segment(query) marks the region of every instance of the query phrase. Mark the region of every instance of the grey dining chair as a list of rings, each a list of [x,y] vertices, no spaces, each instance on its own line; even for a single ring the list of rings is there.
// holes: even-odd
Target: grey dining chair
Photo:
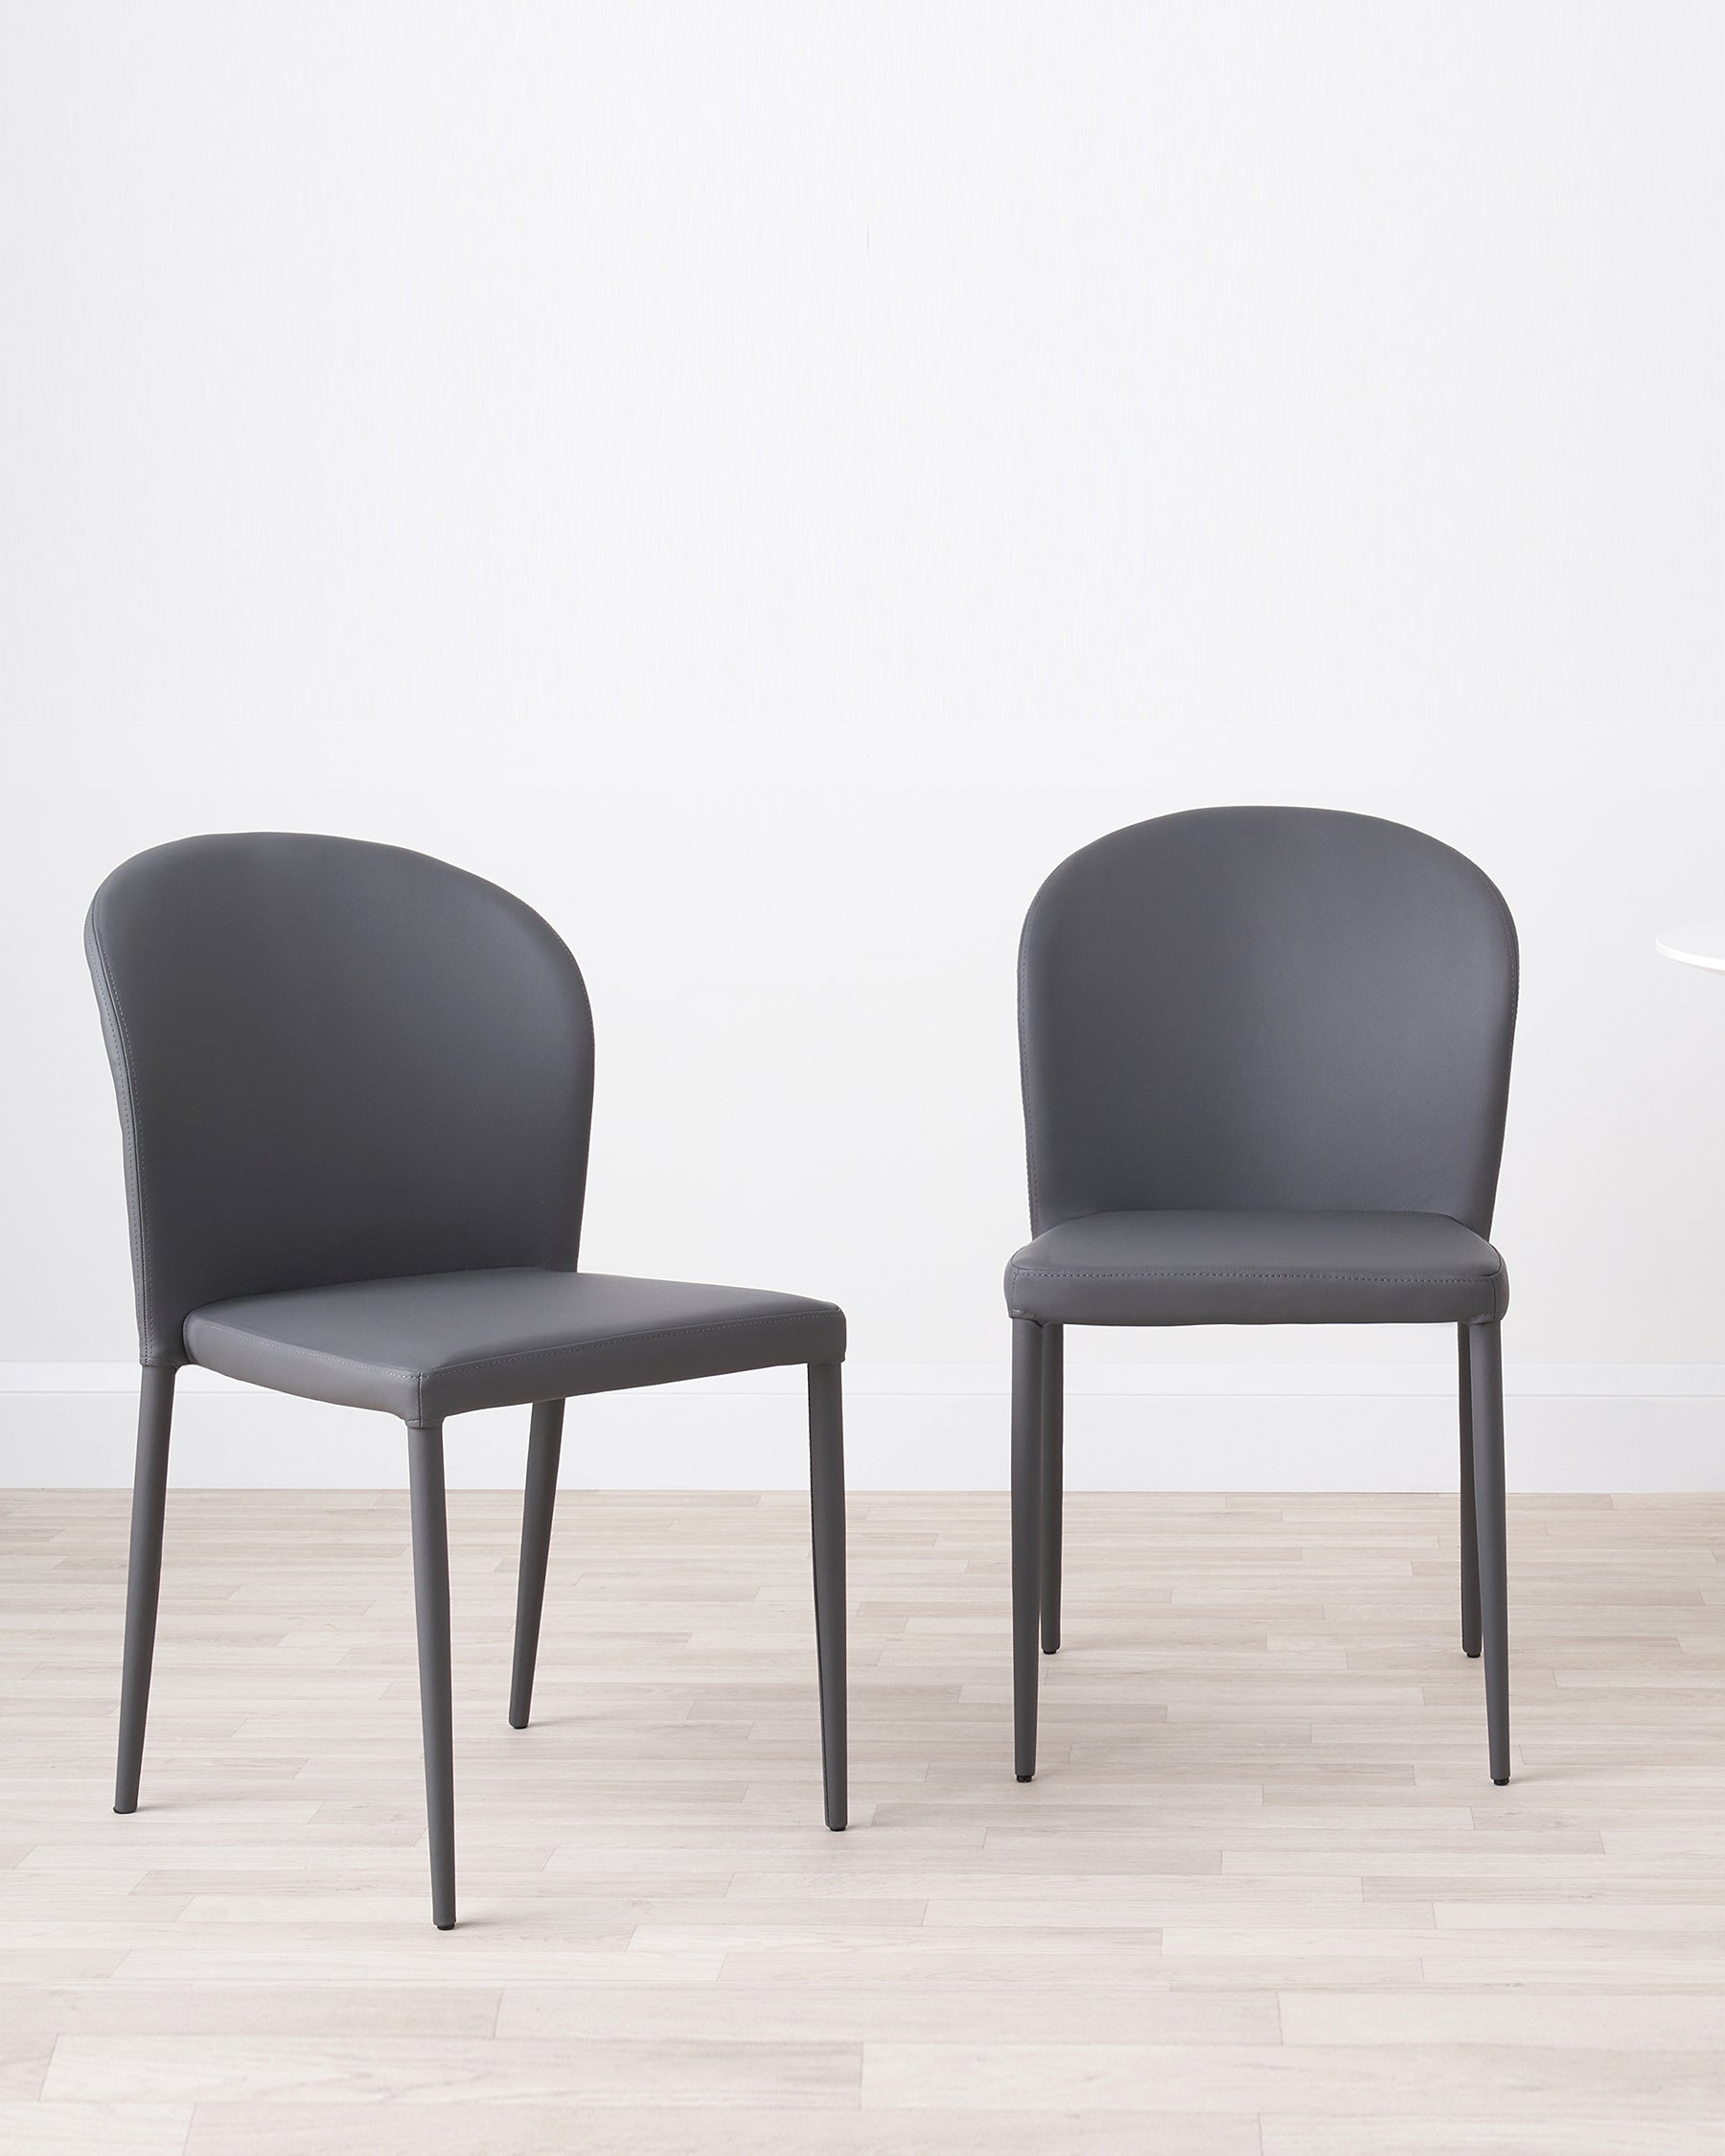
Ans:
[[[115,1808],[136,1809],[156,1621],[175,1372],[189,1363],[285,1393],[397,1415],[406,1427],[433,1922],[447,1930],[455,1920],[449,1613],[444,1422],[467,1411],[531,1404],[510,1723],[526,1726],[536,1660],[566,1397],[778,1365],[808,1365],[815,1596],[826,1825],[846,1825],[844,1516],[840,1375],[846,1322],[836,1305],[777,1293],[609,1275],[577,1269],[593,1090],[593,1033],[582,974],[559,936],[529,906],[481,878],[411,851],[323,836],[249,834],[192,837],[148,851],[120,866],[95,895],[85,941],[119,1099],[142,1368]]]
[[[1059,865],[1033,900],[1020,946],[1020,1028],[1032,1235],[1004,1276],[1013,1331],[1011,1512],[1016,1774],[1035,1774],[1038,1657],[1060,1646],[1064,1327],[1438,1322],[1458,1327],[1460,1419],[1461,1638],[1467,1656],[1484,1654],[1490,1778],[1510,1777],[1501,1338],[1508,1276],[1489,1238],[1505,1128],[1518,981],[1516,930],[1501,893],[1467,859],[1423,834],[1375,817],[1308,809],[1239,806],[1169,814],[1106,836]]]

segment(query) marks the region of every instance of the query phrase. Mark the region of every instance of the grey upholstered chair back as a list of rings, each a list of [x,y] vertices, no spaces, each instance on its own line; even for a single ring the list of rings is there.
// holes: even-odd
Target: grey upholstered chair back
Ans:
[[[1488,1236],[1503,1141],[1517,990],[1517,939],[1497,888],[1463,856],[1414,830],[1376,818],[1322,810],[1249,807],[1199,810],[1150,820],[1105,837],[1064,861],[1037,893],[1023,931],[1020,976],[1021,1037],[1033,1230],[1103,1211],[1229,1209],[1418,1211],[1445,1214]]]
[[[591,1106],[593,1033],[581,972],[558,935],[524,904],[484,880],[407,850],[321,836],[250,834],[196,837],[153,849],[125,863],[100,887],[89,912],[85,941],[120,1098],[142,1361],[183,1363],[182,1323],[192,1310],[228,1297],[403,1274],[503,1267],[574,1268],[577,1259]]]

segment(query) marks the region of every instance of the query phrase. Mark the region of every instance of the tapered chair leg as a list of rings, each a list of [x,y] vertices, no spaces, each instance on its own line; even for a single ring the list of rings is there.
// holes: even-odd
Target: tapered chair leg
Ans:
[[[845,1540],[845,1493],[842,1424],[842,1372],[840,1365],[809,1365],[808,1377],[812,1544],[825,1821],[830,1830],[844,1830],[848,1820]]]
[[[1042,1651],[1052,1656],[1061,1643],[1061,1607],[1064,1475],[1064,1328],[1056,1323],[1043,1326],[1040,1606]]]
[[[1011,1572],[1013,1614],[1015,1773],[1019,1781],[1029,1782],[1035,1772],[1038,1677],[1038,1644],[1044,1342],[1044,1328],[1033,1319],[1013,1319],[1011,1487]]]
[[[172,1366],[145,1366],[142,1371],[125,1626],[122,1691],[114,1810],[127,1815],[137,1808],[153,1659],[160,1582],[171,1428],[176,1369]]]
[[[564,1415],[564,1400],[537,1402],[532,1410],[524,1494],[512,1683],[508,1720],[518,1731],[528,1726],[540,1629]]]
[[[1498,1322],[1476,1325],[1469,1348],[1478,1563],[1491,1779],[1499,1786],[1507,1782],[1510,1777],[1506,1576],[1506,1528],[1501,1335]]]
[[[438,1929],[451,1929],[455,1921],[454,1824],[449,1583],[443,1437],[442,1424],[408,1427],[413,1560],[433,1918]]]
[[[1482,1646],[1479,1566],[1475,1491],[1470,1326],[1462,1323],[1458,1326],[1458,1343],[1460,1427],[1460,1527],[1461,1638],[1464,1656],[1478,1659]]]

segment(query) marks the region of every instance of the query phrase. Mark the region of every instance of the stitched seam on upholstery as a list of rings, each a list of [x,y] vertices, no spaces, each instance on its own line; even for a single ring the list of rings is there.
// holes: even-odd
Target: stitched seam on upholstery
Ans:
[[[1040,888],[1026,915],[1021,933],[1018,966],[1018,1025],[1021,1069],[1021,1101],[1025,1132],[1027,1178],[1030,1218],[1033,1231],[1040,1230],[1041,1221],[1039,1160],[1035,1124],[1031,1109],[1026,993],[1030,926],[1041,893]]]
[[[129,1037],[92,906],[89,923],[89,947],[99,961],[102,992],[97,999],[106,1015],[111,1015],[119,1047],[121,1083],[117,1089],[126,1177],[134,1202],[135,1218],[128,1226],[134,1265],[142,1355],[147,1352],[152,1330],[148,1256],[147,1201],[139,1153],[133,1099],[132,1055]]]
[[[1492,879],[1485,878],[1496,901],[1505,935],[1511,978],[1508,1066],[1506,1074],[1505,1108],[1506,1138],[1507,1122],[1509,1087],[1512,1082],[1514,1040],[1519,1017],[1520,964],[1519,957],[1519,936],[1507,903]],[[1486,1217],[1485,1225],[1488,1232],[1494,1217],[1498,1184],[1500,1181],[1503,1144],[1500,1140],[1498,1164],[1492,1178],[1491,1205]]]
[[[1502,1273],[1460,1275],[1415,1273],[1401,1275],[1371,1275],[1346,1272],[1300,1270],[1283,1271],[1142,1268],[1126,1271],[1062,1270],[1014,1267],[1014,1277],[1027,1283],[1055,1279],[1087,1280],[1121,1279],[1126,1280],[1174,1279],[1309,1280],[1339,1281],[1360,1284],[1422,1285],[1479,1285],[1498,1279]]]
[[[322,1362],[410,1382],[417,1373],[346,1356],[331,1351],[282,1341],[267,1341],[265,1337],[195,1312],[190,1315],[211,1329],[241,1341],[265,1341],[267,1344]]]

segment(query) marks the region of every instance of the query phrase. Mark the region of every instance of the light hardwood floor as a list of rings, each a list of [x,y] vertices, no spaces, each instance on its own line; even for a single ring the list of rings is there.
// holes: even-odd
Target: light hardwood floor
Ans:
[[[429,1926],[404,1497],[173,1493],[143,1808],[110,1812],[126,1501],[108,1493],[0,1495],[0,2148],[235,2156],[485,2152],[1178,2151],[1184,2156],[1362,2156],[1459,2150],[1663,2156],[1725,2145],[1725,1499],[1519,1500],[1510,1517],[1516,1780],[1488,1783],[1480,1671],[1459,1654],[1453,1502],[1422,1498],[1072,1498],[1065,1649],[1044,1667],[1042,1773],[1025,1788],[1011,1778],[1005,1501],[993,1497],[861,1497],[851,1502],[852,1831],[821,1827],[805,1505],[798,1498],[563,1496],[533,1729],[505,1726],[518,1500],[452,1494],[460,1929]]]

